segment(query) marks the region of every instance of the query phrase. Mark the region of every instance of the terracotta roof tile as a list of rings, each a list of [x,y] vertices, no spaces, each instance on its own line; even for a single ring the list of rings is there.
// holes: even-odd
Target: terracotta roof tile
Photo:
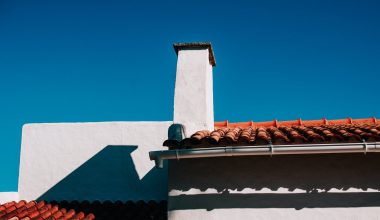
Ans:
[[[353,142],[372,141],[380,141],[380,122],[375,117],[363,119],[353,119],[349,118],[345,119],[331,120],[324,119],[318,120],[308,120],[278,121],[276,120],[264,122],[252,122],[254,121],[235,123],[229,123],[228,121],[220,122],[215,122],[215,131],[198,131],[189,138],[180,141],[166,140],[163,145],[172,148],[191,148],[220,146],[257,145],[270,144],[268,143],[279,144],[321,143]]]
[[[73,201],[69,202],[64,200],[60,202],[54,201],[49,202],[41,201],[38,202],[34,201],[29,202],[23,201],[17,202],[13,201],[8,203],[0,204],[0,220],[38,220],[53,219],[66,220],[70,219],[74,220],[89,220],[130,219],[167,219],[167,201],[129,201],[125,202],[119,201],[114,202],[108,201],[101,202],[97,201],[92,202],[86,201]]]
[[[59,210],[58,205],[54,205],[47,203],[44,201],[37,202],[35,201],[27,202],[23,200],[22,201],[16,202],[14,201],[3,204],[0,204],[0,220],[27,220],[34,219],[38,220],[53,219],[86,219],[94,219],[94,215],[92,214],[85,215],[83,212],[76,213],[73,209],[66,213],[66,210],[64,209]]]

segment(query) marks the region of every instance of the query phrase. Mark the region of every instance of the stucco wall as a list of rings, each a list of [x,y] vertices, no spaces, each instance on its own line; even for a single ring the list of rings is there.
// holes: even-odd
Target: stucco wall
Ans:
[[[19,199],[18,192],[0,192],[0,204],[1,204],[11,201],[18,201]]]
[[[169,219],[306,219],[379,219],[380,207],[380,176],[377,172],[380,168],[380,155],[376,154],[365,155],[359,154],[339,154],[335,155],[309,155],[264,157],[231,157],[219,158],[185,159],[178,161],[169,161]]]
[[[213,68],[209,61],[209,51],[206,47],[205,49],[183,49],[178,52],[177,69],[176,76],[174,102],[174,112],[173,119],[174,123],[182,124],[185,128],[184,132],[187,137],[189,137],[198,130],[213,130],[214,126],[213,94],[213,74],[212,76]]]
[[[137,200],[141,199],[146,200],[154,199],[158,200],[167,199],[167,170],[153,169],[155,163],[149,160],[148,151],[163,150],[162,143],[167,137],[168,128],[173,122],[101,122],[99,123],[64,123],[28,124],[23,127],[22,135],[21,158],[19,180],[19,193],[20,199],[30,200],[39,198],[49,200]]]

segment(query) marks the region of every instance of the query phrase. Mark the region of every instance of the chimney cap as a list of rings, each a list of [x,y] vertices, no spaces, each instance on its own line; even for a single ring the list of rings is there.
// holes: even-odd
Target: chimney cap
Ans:
[[[212,46],[210,42],[192,42],[188,43],[174,43],[173,46],[175,50],[176,54],[178,54],[178,51],[184,49],[208,49],[209,53],[209,61],[212,66],[216,66],[215,58]]]

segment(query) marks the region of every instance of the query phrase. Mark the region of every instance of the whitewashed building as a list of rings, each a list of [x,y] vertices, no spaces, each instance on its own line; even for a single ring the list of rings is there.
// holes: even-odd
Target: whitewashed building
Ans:
[[[376,154],[380,149],[380,124],[375,118],[357,119],[279,121],[231,123],[227,121],[214,122],[213,98],[213,69],[215,65],[214,53],[210,43],[180,43],[173,46],[178,56],[175,88],[173,121],[150,122],[44,123],[23,125],[18,192],[0,192],[0,205],[0,219],[26,219],[30,214],[24,206],[36,207],[38,216],[69,216],[68,219],[94,218],[80,213],[83,206],[86,211],[94,213],[95,219],[110,219],[112,215],[99,214],[102,204],[94,211],[81,203],[106,202],[124,204],[128,201],[146,201],[145,215],[128,215],[128,207],[120,214],[111,218],[130,219],[136,218],[159,219],[315,219],[380,219],[380,177],[376,171],[380,169],[380,155]],[[148,201],[167,201],[164,214],[155,212],[153,206],[160,204]],[[76,210],[74,214],[53,205],[40,204],[41,199],[64,208],[66,204]],[[33,200],[38,202],[27,203]]]

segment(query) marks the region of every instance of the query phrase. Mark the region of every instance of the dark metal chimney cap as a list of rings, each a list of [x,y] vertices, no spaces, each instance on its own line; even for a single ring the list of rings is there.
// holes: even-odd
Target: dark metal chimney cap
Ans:
[[[178,51],[184,49],[208,49],[209,53],[209,61],[212,66],[216,66],[216,63],[214,54],[212,46],[210,42],[191,42],[189,43],[174,43],[173,46],[175,50],[176,54],[178,54]]]

